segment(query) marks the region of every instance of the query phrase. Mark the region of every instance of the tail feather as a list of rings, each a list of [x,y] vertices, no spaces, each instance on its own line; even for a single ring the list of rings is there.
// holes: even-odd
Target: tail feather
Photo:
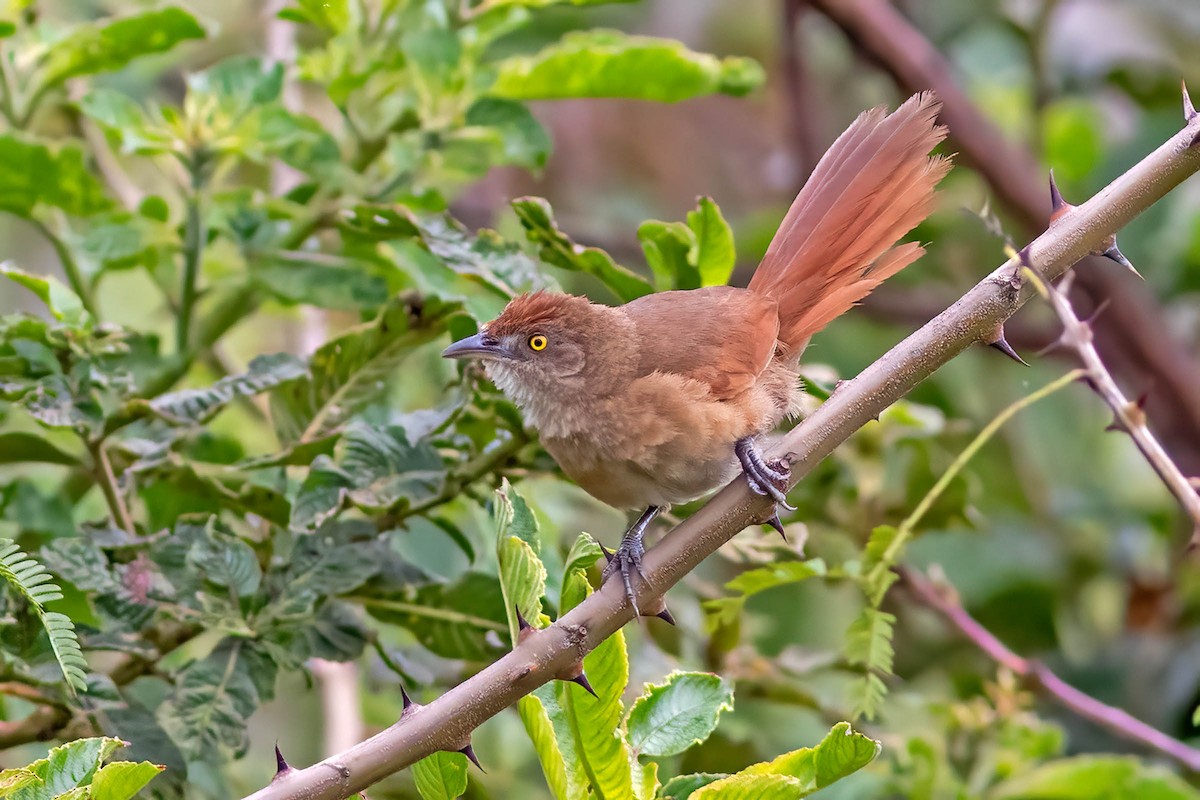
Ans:
[[[793,203],[748,286],[751,290],[773,297],[780,307],[780,340],[790,353],[799,354],[811,336],[868,294],[874,287],[918,258],[924,251],[918,243],[895,245],[934,209],[936,185],[950,168],[949,160],[928,154],[945,136],[945,128],[934,123],[940,105],[931,91],[913,96],[890,116],[880,107],[863,113],[830,147]]]

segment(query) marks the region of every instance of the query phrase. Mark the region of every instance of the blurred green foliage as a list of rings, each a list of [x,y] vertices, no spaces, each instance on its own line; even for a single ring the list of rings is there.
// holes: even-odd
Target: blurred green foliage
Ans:
[[[131,759],[167,766],[140,796],[235,797],[268,781],[276,739],[295,764],[319,759],[320,715],[311,703],[311,659],[359,662],[367,723],[383,727],[400,716],[399,680],[422,700],[476,672],[521,636],[517,613],[540,628],[583,599],[596,581],[597,537],[612,541],[622,522],[563,481],[513,407],[476,370],[442,364],[437,349],[495,315],[518,291],[561,287],[620,302],[654,291],[724,283],[762,251],[793,190],[785,168],[745,168],[743,151],[781,103],[756,60],[699,53],[675,40],[615,31],[664,27],[661,3],[607,7],[542,0],[291,1],[264,23],[296,37],[297,53],[282,63],[238,30],[262,22],[237,4],[47,3],[0,1],[0,207],[14,223],[0,276],[0,535],[10,540],[0,601],[0,687],[6,765],[37,759],[39,738],[98,734],[129,740]],[[1178,521],[1170,501],[1125,442],[1100,437],[1106,414],[1085,392],[1067,389],[1017,418],[931,495],[974,431],[1064,370],[1052,361],[1023,374],[988,352],[965,356],[859,433],[796,489],[789,544],[755,531],[743,533],[668,598],[680,628],[651,624],[608,640],[583,662],[596,698],[569,681],[549,683],[477,732],[483,776],[459,754],[438,754],[376,788],[372,797],[802,797],[1125,798],[1195,798],[1189,777],[1119,753],[1126,745],[1057,711],[955,639],[891,583],[896,561],[942,568],[972,613],[1016,651],[1046,660],[1073,684],[1185,740],[1195,734],[1195,566],[1174,557]],[[1072,18],[945,1],[912,10],[993,117],[1052,166],[1070,198],[1095,190],[1179,125],[1174,70],[1107,50],[1094,61],[1051,45],[1091,27]],[[1122,247],[1147,275],[1181,334],[1199,340],[1200,215],[1194,193],[1180,192],[1123,232]],[[0,772],[0,797],[127,797],[153,776],[144,766],[103,765],[113,740],[80,739],[25,769]],[[975,221],[953,212],[936,215],[917,232],[935,247],[898,285],[952,298],[1001,254]],[[892,98],[819,23],[802,37],[820,84],[810,124],[832,136],[862,107]],[[720,4],[671,17],[684,40],[773,62],[774,4]],[[899,336],[857,313],[814,343],[807,379],[818,390],[864,366]],[[1130,28],[1200,78],[1200,63],[1168,31],[1200,29],[1185,3],[1160,2],[1158,33]],[[511,200],[491,230],[476,226],[474,202],[497,179]],[[946,181],[947,205],[978,205],[984,190],[961,168]],[[44,790],[48,764],[78,781]],[[681,23],[711,13],[704,36]]]

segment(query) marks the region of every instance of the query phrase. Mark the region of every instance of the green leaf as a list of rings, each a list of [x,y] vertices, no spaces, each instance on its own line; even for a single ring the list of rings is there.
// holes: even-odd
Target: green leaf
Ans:
[[[0,263],[0,274],[17,283],[35,294],[47,307],[55,319],[74,326],[90,325],[91,318],[78,295],[56,278],[52,276],[37,275],[21,270],[6,263]]]
[[[72,621],[65,614],[45,610],[45,604],[62,599],[62,591],[52,580],[45,567],[22,551],[16,543],[7,539],[0,539],[0,575],[10,588],[25,599],[38,617],[47,635],[56,661],[71,692],[87,690],[86,672],[88,665],[83,655]]]
[[[581,97],[620,97],[667,102],[673,102],[716,92],[742,96],[763,83],[763,69],[754,61],[744,58],[721,58],[691,51],[677,40],[628,35],[611,29],[569,33],[559,42],[534,55],[508,58],[498,63],[496,80],[490,94],[517,100],[559,99]]]
[[[303,303],[326,309],[346,311],[357,311],[377,308],[388,300],[388,285],[384,277],[370,273],[364,265],[349,263],[343,267],[297,260],[281,259],[258,264],[253,267],[253,278],[279,300],[291,303]]]
[[[112,204],[94,173],[86,164],[83,150],[74,145],[65,145],[53,150],[42,144],[26,141],[12,134],[0,135],[0,209],[22,217],[31,217],[35,208],[40,205],[55,206],[74,216],[87,216],[109,209]]]
[[[625,800],[635,795],[631,771],[631,755],[621,731],[621,722],[624,715],[621,698],[628,682],[628,658],[623,633],[618,630],[584,658],[584,671],[597,696],[593,697],[575,683],[563,682],[557,687],[559,700],[563,707],[574,750],[588,776],[593,795],[599,800]],[[583,570],[573,570],[564,577],[562,608],[563,614],[577,605],[592,592]]]
[[[731,276],[735,265],[736,255],[732,231],[716,204],[710,197],[700,197],[697,209],[687,213],[687,225],[695,236],[697,247],[691,262],[699,272],[701,286],[725,285]]]
[[[825,576],[828,571],[822,559],[811,559],[807,561],[786,562],[746,571],[727,583],[725,588],[741,593],[737,596],[707,601],[703,604],[711,627],[736,622],[748,598],[769,589],[804,581],[812,577]]]
[[[185,40],[205,38],[206,32],[193,16],[180,8],[168,7],[127,17],[79,27],[51,47],[44,80],[48,85],[55,85],[75,76],[117,70],[140,56],[164,52]]]
[[[993,800],[1196,800],[1200,793],[1180,777],[1163,768],[1146,764],[1132,757],[1110,756],[1079,756],[1048,762],[994,787],[988,796]]]
[[[259,693],[245,661],[238,656],[244,644],[225,642],[206,658],[192,662],[176,677],[174,693],[158,708],[156,717],[159,723],[183,753],[193,760],[216,761],[225,752],[243,753],[248,743],[247,721],[259,705]]]
[[[89,800],[131,800],[155,777],[166,768],[144,761],[139,763],[135,762],[113,762],[101,768],[92,779]]]
[[[119,144],[124,152],[151,155],[170,152],[179,146],[171,130],[156,117],[154,122],[136,101],[123,93],[108,88],[94,88],[78,102],[79,109],[105,129],[111,139]]]
[[[518,626],[517,611],[535,627],[539,627],[541,612],[541,598],[545,593],[547,572],[539,557],[535,545],[539,543],[536,521],[524,500],[505,479],[494,495],[494,512],[497,537],[497,555],[500,579],[509,625],[510,638],[513,643],[518,642]]]
[[[837,724],[816,747],[806,748],[782,755],[772,761],[756,764],[738,773],[703,786],[690,796],[690,800],[792,800],[805,797],[865,767],[879,754],[879,743],[852,730],[848,722]]]
[[[467,785],[467,756],[458,752],[437,751],[412,765],[412,775],[420,796],[425,800],[455,800],[465,792]]]
[[[79,739],[52,749],[47,756],[26,766],[25,770],[36,775],[41,784],[29,785],[10,794],[0,794],[0,797],[10,796],[17,800],[52,800],[88,783],[96,773],[103,761],[124,744],[121,740],[112,737]]]
[[[733,710],[733,688],[721,677],[710,673],[672,672],[662,684],[647,684],[643,693],[633,704],[626,722],[628,740],[636,755],[658,757],[676,755],[707,739],[715,729],[721,712]]]
[[[251,361],[246,372],[236,376],[228,376],[205,388],[183,390],[159,396],[150,402],[150,407],[156,414],[175,424],[192,424],[205,422],[235,398],[253,396],[308,375],[305,364],[293,355],[285,353],[258,356]]]
[[[280,438],[287,444],[314,439],[345,421],[352,413],[380,397],[381,388],[403,360],[418,346],[433,339],[444,331],[450,319],[461,311],[461,306],[431,297],[422,299],[403,295],[385,306],[374,321],[354,329],[326,343],[310,357],[308,377],[277,388],[271,392],[272,418]]]
[[[261,570],[254,550],[245,542],[235,536],[219,531],[213,517],[207,527],[209,536],[197,542],[188,555],[189,561],[205,580],[220,587],[227,588],[241,597],[252,595],[258,588],[261,578]]]
[[[293,504],[290,526],[299,530],[310,530],[318,527],[348,503],[369,512],[403,508],[434,497],[440,491],[445,478],[444,465],[436,450],[427,442],[409,443],[406,430],[400,425],[374,426],[357,420],[349,424],[335,449],[335,460],[317,457]]]
[[[518,702],[518,711],[527,732],[533,743],[549,787],[556,800],[587,800],[587,778],[582,764],[575,753],[572,738],[566,722],[566,717],[553,686],[542,686],[532,694],[522,697]]]
[[[871,717],[876,714],[886,692],[886,687],[879,676],[892,674],[894,652],[892,641],[895,616],[872,607],[866,607],[848,628],[846,636],[846,656],[849,663],[862,666],[867,672],[856,693],[856,715]]]
[[[695,773],[686,775],[676,776],[665,783],[660,792],[660,797],[664,800],[688,800],[692,793],[704,786],[730,776],[726,773]]]
[[[43,436],[27,432],[0,433],[0,464],[11,464],[32,462],[76,466],[80,463],[79,459],[61,450]]]
[[[14,768],[0,771],[0,798],[10,797],[19,790],[40,785],[42,781],[35,773],[25,768]]]
[[[552,208],[545,199],[533,197],[523,197],[512,201],[512,206],[525,230],[529,240],[539,246],[539,256],[549,264],[568,270],[587,273],[599,279],[623,301],[627,302],[654,291],[653,286],[643,278],[614,262],[608,254],[597,248],[584,247],[576,244],[559,229],[553,218]]]
[[[344,31],[351,19],[349,0],[296,0],[296,4],[279,12],[279,17],[287,20],[309,24],[329,34],[336,34]]]
[[[541,169],[548,159],[552,145],[550,137],[544,128],[524,104],[500,98],[486,97],[478,100],[468,109],[465,120],[467,125],[491,128],[499,131],[503,145],[503,158],[499,163],[518,165],[531,169]]]
[[[501,587],[496,577],[468,571],[454,583],[408,586],[397,592],[369,594],[370,585],[353,598],[377,619],[406,628],[430,651],[442,657],[488,663],[508,650],[494,636],[508,630]]]

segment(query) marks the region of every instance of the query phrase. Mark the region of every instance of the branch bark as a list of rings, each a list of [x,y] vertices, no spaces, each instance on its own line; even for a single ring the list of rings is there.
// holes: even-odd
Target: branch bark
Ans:
[[[630,620],[633,613],[618,582],[608,582],[585,601],[503,657],[428,705],[410,708],[397,723],[348,750],[305,769],[290,769],[247,800],[342,800],[437,750],[462,748],[476,727],[567,668]],[[769,455],[790,457],[793,483],[798,482],[839,444],[964,349],[986,336],[1021,306],[1034,290],[1022,281],[1021,265],[1016,260],[1005,263],[951,306],[838,390],[815,412],[783,438]],[[1200,169],[1200,120],[1198,116],[1175,136],[1028,246],[1028,259],[1049,278],[1056,278],[1166,193]],[[638,606],[654,609],[665,591],[746,526],[765,519],[772,511],[767,500],[751,493],[743,481],[735,481],[648,551],[642,564],[650,585],[639,587]]]
[[[1000,201],[1030,234],[1043,230],[1051,210],[1045,173],[1030,152],[1008,141],[967,95],[954,78],[954,68],[907,18],[888,0],[811,0],[812,5],[842,29],[860,51],[879,64],[908,93],[934,88],[942,102],[941,121],[949,127],[951,141],[964,160],[980,173]],[[1178,465],[1190,474],[1200,471],[1200,365],[1166,327],[1161,310],[1146,287],[1111,268],[1109,262],[1102,268],[1082,272],[1076,288],[1095,306],[1103,299],[1113,300],[1101,323],[1096,328],[1096,343],[1101,356],[1116,376],[1136,393],[1151,387],[1147,408],[1155,430]]]

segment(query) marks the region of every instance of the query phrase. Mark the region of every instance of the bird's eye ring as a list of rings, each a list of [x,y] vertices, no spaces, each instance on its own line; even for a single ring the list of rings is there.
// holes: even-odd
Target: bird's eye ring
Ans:
[[[541,334],[535,334],[528,339],[528,344],[531,349],[539,352],[545,349],[548,345],[547,337]]]

